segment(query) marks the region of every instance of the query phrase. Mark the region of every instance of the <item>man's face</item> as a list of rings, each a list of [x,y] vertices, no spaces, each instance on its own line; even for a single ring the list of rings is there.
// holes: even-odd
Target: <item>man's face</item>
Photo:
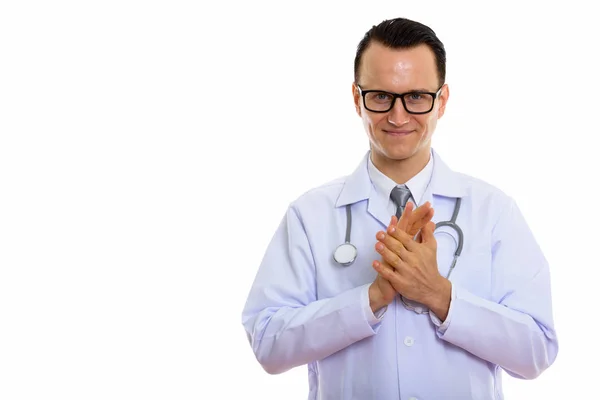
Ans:
[[[358,87],[353,83],[353,92],[356,111],[362,119],[371,144],[373,160],[375,164],[387,163],[393,160],[407,160],[413,158],[427,162],[431,144],[431,140],[438,118],[442,117],[449,94],[445,84],[436,99],[430,113],[417,115],[406,112],[400,98],[396,98],[394,106],[390,111],[383,113],[372,112],[366,109]],[[364,90],[379,90],[396,93],[403,93],[411,91],[419,91],[436,92],[439,87],[439,83],[434,53],[428,46],[422,45],[409,49],[390,49],[377,42],[372,42],[362,56],[358,85]]]

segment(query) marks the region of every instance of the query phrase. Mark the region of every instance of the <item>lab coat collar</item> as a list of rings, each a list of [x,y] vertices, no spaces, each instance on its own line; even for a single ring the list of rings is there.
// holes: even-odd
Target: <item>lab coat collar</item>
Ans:
[[[432,149],[432,155],[434,163],[431,181],[426,191],[427,194],[455,198],[467,196],[467,191],[468,183],[464,176],[451,170],[442,160],[436,152]],[[375,189],[369,178],[367,167],[368,159],[370,155],[370,151],[368,151],[359,165],[352,174],[348,176],[341,190],[336,203],[336,207],[340,207],[376,197]]]

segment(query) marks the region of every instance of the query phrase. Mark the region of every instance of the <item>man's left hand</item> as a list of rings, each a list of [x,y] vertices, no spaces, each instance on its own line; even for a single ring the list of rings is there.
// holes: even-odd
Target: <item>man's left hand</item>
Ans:
[[[387,233],[379,231],[376,236],[378,240],[375,248],[382,256],[382,260],[373,263],[374,269],[392,284],[395,290],[408,299],[424,304],[442,321],[446,319],[450,303],[451,291],[451,282],[439,274],[437,262],[437,242],[434,236],[435,223],[430,222],[420,230],[418,241],[416,241],[404,231],[397,229],[392,232],[389,228]]]

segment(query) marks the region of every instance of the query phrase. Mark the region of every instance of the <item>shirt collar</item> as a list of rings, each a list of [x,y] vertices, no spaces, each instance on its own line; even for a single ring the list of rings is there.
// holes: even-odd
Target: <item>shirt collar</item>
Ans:
[[[431,179],[433,171],[433,156],[430,155],[429,160],[425,167],[418,173],[408,181],[405,183],[411,193],[413,200],[417,206],[421,203],[424,194]],[[390,178],[381,172],[373,163],[370,155],[369,154],[367,166],[369,177],[377,193],[385,199],[389,199],[392,189],[398,185]]]
[[[430,189],[432,194],[442,196],[455,198],[462,197],[467,195],[467,190],[470,184],[467,178],[461,174],[452,171],[442,160],[436,152],[432,149],[432,156],[429,161],[432,162],[431,188]],[[339,207],[365,200],[371,196],[371,192],[375,189],[370,177],[368,169],[368,162],[370,155],[370,151],[368,151],[361,162],[352,174],[347,177],[338,197],[336,203],[336,207]]]

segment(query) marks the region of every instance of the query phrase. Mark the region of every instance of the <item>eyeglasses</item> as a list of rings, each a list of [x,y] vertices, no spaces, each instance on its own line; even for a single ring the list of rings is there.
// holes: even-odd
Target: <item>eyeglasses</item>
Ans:
[[[412,91],[398,94],[398,93],[389,92],[378,90],[363,90],[358,84],[357,87],[363,99],[363,104],[367,110],[378,113],[384,113],[390,111],[394,106],[396,99],[400,98],[405,110],[411,114],[424,114],[428,113],[433,109],[434,101],[438,97],[443,85],[435,92],[417,91]]]

